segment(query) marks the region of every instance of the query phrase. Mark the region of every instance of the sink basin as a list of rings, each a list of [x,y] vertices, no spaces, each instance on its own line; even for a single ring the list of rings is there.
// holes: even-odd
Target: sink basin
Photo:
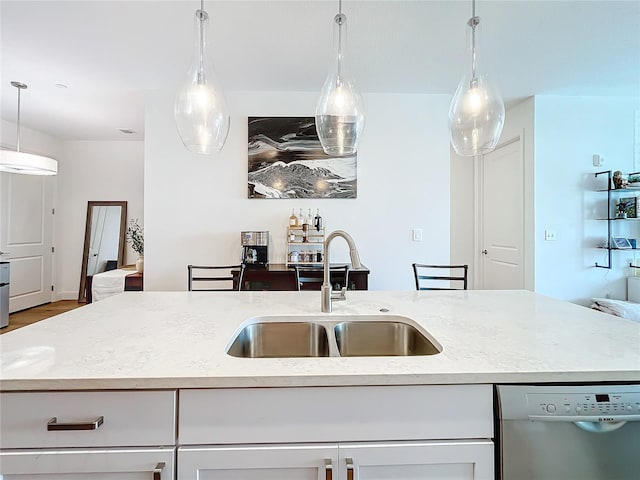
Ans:
[[[247,325],[238,334],[226,353],[235,357],[255,358],[306,357],[329,357],[329,348],[326,330],[321,324],[312,322],[261,322]]]
[[[414,327],[407,323],[395,321],[371,321],[353,322],[340,322],[333,328],[340,356],[344,357],[363,356],[400,356],[433,355],[442,351]]]
[[[441,352],[442,348],[435,339],[429,338],[429,334],[421,332],[414,321],[408,317],[398,315],[388,314],[384,315],[288,315],[261,316],[250,318],[234,339],[227,351],[229,355],[247,358],[329,357],[384,356],[408,356],[433,355]]]

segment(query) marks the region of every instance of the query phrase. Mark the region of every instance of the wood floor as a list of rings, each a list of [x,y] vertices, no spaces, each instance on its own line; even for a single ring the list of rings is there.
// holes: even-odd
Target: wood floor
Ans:
[[[85,305],[84,303],[79,303],[75,300],[62,300],[35,307],[18,312],[9,315],[9,324],[7,327],[0,329],[0,335],[34,323],[39,321]]]

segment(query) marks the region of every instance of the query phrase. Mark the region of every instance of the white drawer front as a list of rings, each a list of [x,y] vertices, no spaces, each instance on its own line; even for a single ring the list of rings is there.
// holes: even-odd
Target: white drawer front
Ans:
[[[45,450],[12,450],[0,452],[0,476],[6,480],[68,480],[72,479],[85,480],[172,480],[174,476],[174,463],[175,453],[173,448],[114,448],[109,450],[93,449]]]
[[[491,385],[445,385],[437,386],[327,387],[187,390],[180,390],[179,445],[298,442],[312,442],[489,438],[493,437],[493,399]]]
[[[35,450],[15,450],[0,452],[0,476],[6,480],[68,480],[72,479],[83,480],[172,480],[174,476],[174,448],[138,449],[107,449]]]
[[[174,391],[142,391],[138,392],[62,392],[0,393],[0,444],[1,448],[129,446],[173,445],[175,437],[176,395]],[[70,425],[71,430],[51,430],[57,428],[65,428],[64,424],[85,424],[94,421],[100,417],[104,418],[102,424],[94,430],[81,430],[81,425]],[[58,426],[47,426],[54,417]]]

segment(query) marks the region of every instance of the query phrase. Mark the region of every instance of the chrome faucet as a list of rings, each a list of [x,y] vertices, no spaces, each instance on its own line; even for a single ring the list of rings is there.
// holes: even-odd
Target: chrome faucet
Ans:
[[[361,268],[361,264],[358,252],[352,237],[347,233],[341,230],[336,230],[328,235],[324,242],[324,259],[323,264],[324,272],[323,283],[321,289],[321,304],[322,312],[329,313],[332,311],[332,300],[346,300],[346,294],[347,286],[345,285],[340,292],[332,293],[332,288],[330,280],[330,254],[329,247],[332,240],[337,237],[343,237],[349,246],[349,250],[351,261],[351,265],[353,269]]]

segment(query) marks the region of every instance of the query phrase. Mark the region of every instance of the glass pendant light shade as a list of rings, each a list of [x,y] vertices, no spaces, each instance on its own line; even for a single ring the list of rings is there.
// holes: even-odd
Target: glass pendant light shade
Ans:
[[[464,75],[458,86],[450,105],[449,116],[449,123],[451,143],[458,156],[473,156],[488,153],[494,150],[501,136],[504,124],[505,114],[504,103],[498,89],[490,80],[487,75],[479,75],[476,71],[476,31],[481,19],[475,15],[475,0],[473,0],[473,15],[467,23],[470,30],[471,72]]]
[[[363,99],[357,89],[354,78],[350,76],[345,66],[347,29],[346,16],[340,12],[334,19],[334,49],[335,55],[316,106],[315,116],[317,132],[324,151],[328,155],[339,157],[355,155],[364,127],[365,120]]]
[[[496,86],[490,82],[486,74],[472,78],[466,74],[460,82],[450,106],[449,119],[451,142],[457,154],[461,156],[473,156],[488,153],[495,149],[501,135],[504,123],[505,109],[501,96]]]
[[[216,77],[212,63],[205,58],[205,50],[207,33],[209,22],[207,12],[202,9],[196,11],[196,43],[193,63],[187,75],[187,79],[177,93],[174,106],[174,114],[179,135],[186,148],[191,152],[206,154],[213,153],[221,150],[224,145],[229,131],[230,121],[229,113],[222,89]]]
[[[17,88],[18,92],[17,115],[17,136],[16,151],[6,150],[0,150],[0,171],[19,174],[38,175],[57,175],[57,161],[48,157],[22,152],[20,150],[20,122],[21,90],[27,89],[27,85],[20,82],[12,81],[11,85]]]

